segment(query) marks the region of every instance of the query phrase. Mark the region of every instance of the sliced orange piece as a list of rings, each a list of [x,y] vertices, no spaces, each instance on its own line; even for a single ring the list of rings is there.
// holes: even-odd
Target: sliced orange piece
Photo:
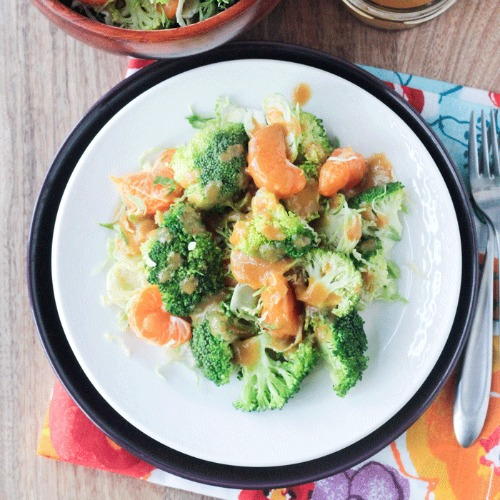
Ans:
[[[174,347],[178,346],[188,341],[191,337],[191,327],[190,323],[183,319],[172,315],[164,310],[160,291],[156,285],[144,287],[134,299],[130,307],[128,318],[130,327],[136,335],[158,345],[163,345],[168,342]]]
[[[293,290],[285,277],[282,274],[272,273],[268,275],[268,284],[263,290],[261,295],[262,305],[262,313],[261,317],[264,323],[269,326],[268,330],[270,335],[277,338],[294,337],[298,334],[300,326],[300,318],[298,312],[298,305]]]
[[[258,188],[264,188],[273,193],[280,199],[285,199],[294,195],[301,191],[306,186],[306,179],[303,171],[294,165],[287,159],[286,150],[285,128],[279,122],[257,130],[249,142],[248,163],[247,173],[251,176]]]
[[[158,8],[162,8],[165,13],[166,17],[169,19],[175,19],[176,17],[176,11],[178,6],[179,0],[169,0],[167,3],[162,6],[158,4]]]
[[[147,215],[153,215],[158,211],[165,211],[181,195],[183,191],[181,187],[173,181],[173,172],[167,161],[157,163],[151,171],[144,171],[126,175],[122,177],[111,177],[111,180],[115,183],[126,206],[129,211],[134,214]]]
[[[252,288],[257,289],[261,288],[267,284],[269,274],[283,274],[290,268],[290,259],[285,259],[275,262],[271,262],[261,259],[249,256],[240,251],[232,250],[230,257],[230,270],[238,283],[246,284]]]
[[[156,175],[163,175],[158,171],[165,167],[170,167],[172,160],[176,150],[175,148],[168,148],[164,150],[156,161],[152,169],[157,171]],[[173,171],[171,168],[170,170],[172,177],[169,176],[169,178],[173,178]]]
[[[230,261],[230,268],[236,280],[240,283],[246,284],[254,289],[263,288],[261,295],[262,305],[262,313],[261,317],[265,324],[269,326],[268,330],[271,336],[278,338],[293,337],[299,332],[300,320],[297,304],[293,290],[284,275],[290,266],[290,262],[287,258],[277,262],[270,262],[249,256],[241,252],[232,250]]]
[[[363,156],[353,151],[349,146],[345,148],[338,148],[334,150],[324,164],[321,166],[319,176],[319,193],[324,196],[330,197],[335,195],[341,190],[347,190],[351,189],[361,182],[367,171],[367,162]]]

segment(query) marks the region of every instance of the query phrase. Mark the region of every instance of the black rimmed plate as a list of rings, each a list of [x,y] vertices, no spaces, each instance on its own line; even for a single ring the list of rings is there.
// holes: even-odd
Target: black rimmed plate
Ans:
[[[440,388],[458,357],[467,333],[476,279],[475,242],[467,201],[458,177],[443,148],[418,115],[403,101],[372,76],[347,63],[307,49],[264,43],[239,43],[205,55],[168,63],[157,63],[117,86],[92,109],[69,137],[56,158],[44,184],[34,217],[29,253],[30,287],[35,315],[42,340],[57,372],[73,397],[92,420],[111,437],[131,452],[165,470],[190,479],[217,485],[248,488],[300,483],[324,477],[349,467],[372,455],[406,429],[422,412]],[[66,242],[74,238],[63,238],[65,213],[78,216],[71,204],[76,197],[67,195],[78,187],[80,172],[89,170],[83,166],[109,132],[124,115],[120,110],[137,97],[158,84],[179,81],[190,70],[202,71],[218,62],[225,68],[230,60],[236,69],[238,64],[279,65],[281,74],[293,71],[302,80],[301,67],[309,68],[311,74],[318,70],[336,76],[332,80],[345,82],[342,97],[348,101],[351,86],[391,110],[395,117],[389,125],[395,137],[399,133],[395,123],[404,122],[427,155],[418,160],[413,177],[419,181],[413,183],[411,176],[402,179],[417,197],[411,202],[420,209],[414,210],[415,224],[421,209],[439,217],[439,208],[449,212],[449,224],[441,223],[441,227],[456,225],[459,271],[447,268],[444,277],[459,279],[454,289],[449,283],[453,314],[449,316],[449,325],[441,324],[441,342],[430,343],[432,364],[416,388],[401,396],[398,406],[389,395],[383,405],[396,408],[391,412],[373,428],[345,443],[346,447],[325,456],[325,449],[336,450],[335,436],[325,436],[326,448],[315,448],[314,443],[320,441],[308,431],[285,456],[269,454],[260,465],[255,459],[247,461],[228,458],[229,462],[240,466],[215,464],[226,460],[211,452],[211,445],[197,449],[168,440],[152,429],[152,425],[122,406],[116,395],[97,378],[76,333],[85,318],[75,323],[74,307],[64,301],[64,265]],[[357,123],[338,116],[338,134],[354,146],[377,152],[379,143],[354,144],[356,139],[351,130]],[[269,418],[285,421],[290,412],[300,412],[305,403],[314,409],[315,398],[307,396],[309,388],[304,388],[304,396],[299,395],[288,409]],[[426,164],[432,164],[439,176],[449,204],[428,196],[434,189]],[[355,401],[359,410],[363,402],[369,409],[369,386],[361,386],[343,408]],[[435,314],[432,301],[420,299],[409,302],[422,304],[421,313]],[[329,90],[322,84],[312,81],[313,95],[320,96]],[[414,342],[412,351],[404,350],[405,356],[426,355],[426,351],[417,352]],[[208,74],[204,83],[208,88],[218,77]],[[58,259],[50,265],[52,240]],[[418,287],[408,277],[408,293]],[[147,106],[147,94],[134,102]],[[61,203],[68,180],[75,169],[72,180]],[[370,106],[358,119],[370,117]],[[59,211],[57,230],[54,239],[54,224]],[[173,448],[188,450],[189,455],[177,452]],[[276,83],[267,90],[272,93],[280,84]],[[366,373],[367,384],[375,378]],[[191,103],[198,105],[197,96],[193,96]],[[430,334],[422,327],[419,335]],[[335,98],[335,87],[332,82],[331,93]],[[247,75],[251,83],[256,73]],[[103,185],[108,173],[102,172]],[[397,312],[399,318],[405,319],[404,313]],[[309,436],[312,445],[305,444]],[[410,218],[409,235],[413,226]],[[259,87],[257,79],[252,87]],[[61,324],[66,326],[66,337]],[[452,322],[451,333],[446,335]],[[423,254],[416,251],[415,258]],[[223,456],[230,456],[229,449]]]

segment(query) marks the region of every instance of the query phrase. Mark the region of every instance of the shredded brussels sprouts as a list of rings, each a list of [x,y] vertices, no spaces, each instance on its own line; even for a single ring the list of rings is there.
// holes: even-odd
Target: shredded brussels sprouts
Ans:
[[[153,30],[183,27],[209,18],[221,12],[236,3],[238,0],[110,0],[102,5],[93,5],[83,0],[73,0],[70,7],[94,20],[102,22],[109,25],[127,29],[140,30]]]

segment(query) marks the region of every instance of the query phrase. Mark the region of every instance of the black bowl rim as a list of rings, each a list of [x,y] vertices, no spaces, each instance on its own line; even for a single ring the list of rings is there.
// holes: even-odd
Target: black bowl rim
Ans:
[[[345,470],[369,458],[403,433],[424,411],[436,396],[456,364],[467,339],[476,298],[478,274],[476,238],[470,205],[462,180],[444,147],[417,112],[381,81],[353,64],[315,50],[286,44],[266,42],[235,42],[206,53],[182,59],[156,62],[121,82],[101,98],[86,114],[69,135],[57,154],[42,186],[32,219],[27,260],[29,293],[34,317],[42,344],[60,380],[81,409],[99,428],[122,447],[158,468],[189,480],[221,487],[248,489],[264,489],[312,482]],[[111,408],[92,385],[79,365],[68,343],[59,319],[53,293],[51,270],[51,248],[54,225],[60,201],[67,182],[78,160],[95,135],[118,110],[147,89],[168,78],[191,69],[222,61],[255,58],[280,60],[300,63],[324,70],[344,78],[364,89],[384,103],[400,116],[421,140],[435,161],[444,179],[453,201],[460,229],[462,252],[462,282],[457,311],[449,337],[435,366],[413,398],[394,416],[378,429],[354,444],[333,454],[303,463],[276,467],[246,467],[218,464],[194,458],[160,444],[135,428]]]

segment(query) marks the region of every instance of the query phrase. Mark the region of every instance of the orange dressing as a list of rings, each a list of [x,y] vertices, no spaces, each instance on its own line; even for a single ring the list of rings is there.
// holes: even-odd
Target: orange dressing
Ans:
[[[367,163],[367,172],[365,177],[363,180],[363,185],[365,190],[375,186],[389,183],[394,180],[393,172],[393,168],[392,164],[384,153],[377,153],[368,158]]]
[[[286,205],[288,209],[294,212],[301,217],[306,219],[318,213],[320,208],[319,199],[318,182],[314,180],[309,180],[304,189],[295,195],[286,200]]]
[[[276,196],[272,193],[263,189],[257,191],[251,201],[251,208],[253,214],[265,215],[272,211],[272,208],[275,207],[278,202]]]
[[[259,227],[260,232],[269,239],[275,241],[281,241],[287,236],[282,232],[280,228],[275,226],[273,220],[274,212],[277,206],[279,206],[279,201],[274,194],[263,189],[259,189],[255,194],[251,202],[252,215],[258,215],[265,221],[264,224]]]
[[[225,162],[229,162],[235,158],[242,155],[244,153],[244,149],[242,145],[240,144],[233,144],[235,145],[230,145],[226,150],[219,155],[219,157],[220,161]]]
[[[234,357],[235,362],[243,366],[252,366],[258,361],[260,357],[259,342],[256,337],[254,337],[241,341],[237,341],[233,343]]]
[[[285,234],[278,228],[269,223],[264,226],[261,231],[264,236],[268,239],[274,241],[280,241],[285,239]]]
[[[356,217],[353,221],[353,223],[349,228],[347,231],[347,238],[351,241],[357,241],[361,238],[362,234],[362,226],[361,221],[359,217]]]
[[[297,298],[309,305],[320,308],[327,307],[335,307],[340,301],[340,297],[335,293],[330,291],[320,282],[312,282],[307,288],[297,289]]]
[[[306,179],[302,170],[291,163],[286,156],[285,128],[280,123],[276,123],[257,130],[249,142],[248,163],[247,173],[252,177],[256,185],[260,188],[264,188],[273,193],[280,198],[288,198],[301,191],[306,186]]]
[[[374,280],[375,278],[374,274],[368,271],[364,271],[363,273],[362,271],[362,276],[365,287],[368,292],[370,292],[373,290]]]
[[[383,228],[387,226],[389,222],[388,219],[388,217],[382,214],[378,214],[376,218],[376,224],[378,228]]]
[[[392,163],[390,161],[384,153],[378,153],[371,156],[367,159],[367,171],[362,181],[356,186],[346,192],[346,196],[349,197],[355,196],[361,192],[376,186],[386,184],[394,180]]]
[[[303,106],[310,100],[312,94],[311,89],[309,85],[304,83],[300,83],[294,88],[293,94],[292,101],[296,104]]]
[[[244,238],[248,228],[248,222],[240,220],[235,223],[229,241],[233,246],[237,246]]]

